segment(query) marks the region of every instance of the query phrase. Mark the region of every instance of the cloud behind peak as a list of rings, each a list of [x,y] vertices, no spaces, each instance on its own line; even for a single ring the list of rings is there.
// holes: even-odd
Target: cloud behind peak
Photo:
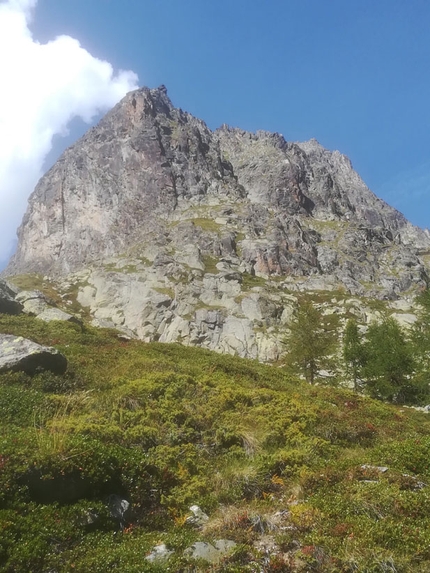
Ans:
[[[67,134],[67,128],[71,120],[77,117],[90,124],[96,115],[112,107],[129,91],[138,87],[138,78],[134,72],[120,70],[116,73],[110,63],[94,57],[80,45],[79,41],[69,36],[62,35],[44,44],[35,41],[29,27],[32,11],[36,8],[37,0],[9,0],[0,4],[0,79],[2,87],[0,91],[0,261],[4,261],[10,253],[14,240],[16,229],[24,212],[27,199],[41,174],[44,160],[51,149],[53,136]]]

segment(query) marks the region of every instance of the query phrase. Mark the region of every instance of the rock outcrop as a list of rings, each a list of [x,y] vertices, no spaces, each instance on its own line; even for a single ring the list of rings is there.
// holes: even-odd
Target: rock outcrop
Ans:
[[[260,132],[254,134],[224,126],[214,132],[202,121],[173,106],[163,86],[153,90],[144,88],[129,94],[76,144],[69,148],[37,185],[19,231],[18,249],[5,274],[39,272],[76,286],[78,302],[89,310],[97,326],[113,326],[145,340],[177,341],[264,360],[275,360],[282,351],[282,331],[290,319],[296,291],[341,291],[352,297],[364,296],[391,300],[410,295],[428,282],[429,233],[415,227],[369,190],[343,154],[327,151],[314,140],[303,143],[289,143],[279,134]]]
[[[38,290],[29,291],[25,290],[20,290],[12,284],[5,281],[0,280],[0,313],[7,314],[17,314],[24,313],[35,317],[46,322],[59,321],[70,322],[82,325],[82,321],[73,315],[66,312],[56,307],[53,301],[48,298],[45,294]]]
[[[47,298],[42,292],[37,290],[29,291],[23,290],[16,294],[15,300],[22,304],[22,309],[24,313],[31,315],[36,316],[43,312],[48,308],[50,303]]]

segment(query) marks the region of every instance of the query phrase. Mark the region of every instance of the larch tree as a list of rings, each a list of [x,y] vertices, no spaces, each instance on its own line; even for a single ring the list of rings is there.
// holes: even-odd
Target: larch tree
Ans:
[[[417,301],[420,305],[417,320],[413,326],[411,333],[411,337],[414,353],[417,359],[418,367],[421,374],[425,374],[427,378],[430,371],[430,290],[426,289],[417,299]]]
[[[364,347],[365,353],[365,363],[363,369],[363,375],[366,379],[367,389],[372,396],[380,399],[397,402],[410,401],[414,392],[412,377],[414,370],[414,360],[411,346],[397,321],[392,318],[386,318],[380,324],[374,323],[369,326]]]
[[[338,338],[336,330],[337,322],[337,317],[327,317],[308,300],[303,298],[298,304],[295,313],[295,318],[290,327],[290,333],[286,341],[288,347],[287,358],[287,363],[302,374],[310,384],[314,384],[316,376],[321,369],[332,366],[330,359],[335,350]]]
[[[359,331],[357,323],[355,319],[349,319],[345,328],[343,343],[343,356],[347,374],[353,382],[354,391],[358,391],[359,387],[359,383],[358,382],[361,375],[361,371],[365,362],[365,351],[362,337]]]

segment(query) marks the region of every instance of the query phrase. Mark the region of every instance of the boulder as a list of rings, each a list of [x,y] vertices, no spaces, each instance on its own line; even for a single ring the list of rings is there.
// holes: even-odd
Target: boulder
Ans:
[[[416,315],[412,313],[395,313],[390,316],[393,318],[399,323],[401,327],[404,327],[409,328],[414,325],[414,324],[417,320],[417,315]]]
[[[368,464],[363,464],[362,466],[361,464],[361,469],[366,470],[368,470],[380,473],[385,473],[390,469],[386,466],[376,466]]]
[[[258,350],[255,341],[255,334],[250,320],[238,318],[233,316],[228,316],[225,321],[223,330],[220,338],[219,347],[223,352],[231,354],[236,354],[241,357],[257,358]]]
[[[252,293],[249,297],[245,297],[241,302],[241,306],[243,313],[249,320],[254,321],[262,321],[264,317],[263,318],[262,310],[259,303],[259,298],[258,294]]]
[[[120,496],[115,494],[111,494],[108,499],[108,505],[110,512],[111,517],[118,521],[122,530],[127,520],[127,513],[130,508],[130,504],[128,500],[124,499]]]
[[[61,374],[65,372],[67,368],[67,359],[54,348],[43,346],[24,338],[5,334],[0,334],[0,372],[13,371],[23,371],[33,375],[39,368]]]
[[[193,516],[188,517],[186,521],[187,523],[196,527],[201,527],[210,520],[208,515],[202,511],[198,505],[193,505],[189,508],[193,515]]]

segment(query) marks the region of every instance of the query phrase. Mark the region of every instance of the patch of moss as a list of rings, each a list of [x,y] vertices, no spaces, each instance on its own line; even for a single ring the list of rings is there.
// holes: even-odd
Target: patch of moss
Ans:
[[[385,315],[388,311],[387,302],[383,300],[377,299],[370,299],[368,298],[364,297],[361,299],[366,306],[372,310],[381,312],[381,314]]]
[[[205,272],[211,274],[216,274],[220,273],[216,266],[220,259],[212,257],[209,255],[204,255],[202,258],[205,268]]]
[[[127,274],[136,273],[138,272],[138,269],[136,264],[127,264],[127,265],[119,267],[117,270],[119,272]]]
[[[212,304],[207,304],[200,300],[199,300],[195,306],[195,310],[203,309],[212,310],[226,310],[223,308],[216,304],[210,305]]]
[[[316,291],[308,291],[302,294],[301,297],[310,301],[314,304],[328,304],[333,301],[338,302],[345,301],[347,296],[344,290],[339,289],[337,290],[332,290],[322,291],[324,290]]]
[[[340,231],[345,229],[350,228],[350,223],[344,221],[336,220],[330,220],[308,219],[308,225],[317,230],[321,230],[321,231],[329,229],[330,230],[336,230]]]
[[[121,264],[118,260],[117,262],[107,263],[103,267],[106,271],[126,274],[139,273],[138,267],[136,263]],[[144,266],[150,265],[150,262],[145,259],[141,259]]]
[[[91,320],[91,316],[89,307],[84,307],[77,301],[79,290],[90,284],[85,281],[84,282],[78,283],[72,285],[63,293],[62,300],[62,306],[64,309],[66,311],[79,316],[85,321],[89,322]],[[66,301],[68,304],[64,304]]]
[[[45,280],[43,276],[39,274],[24,274],[10,277],[7,280],[22,290],[39,290],[48,297],[56,304],[61,305],[62,300],[54,281]]]
[[[253,288],[254,287],[264,287],[267,285],[267,281],[265,278],[257,276],[258,275],[252,275],[249,273],[243,273],[242,276],[242,289],[245,290],[249,290]]]
[[[195,218],[191,220],[195,225],[199,227],[205,231],[215,232],[218,233],[221,227],[221,225],[210,218]]]
[[[172,299],[176,298],[175,297],[175,293],[173,288],[167,287],[157,287],[153,289],[161,294],[164,294],[168,296]]]
[[[112,262],[110,263],[104,263],[103,268],[107,271],[115,271],[115,272],[119,270],[117,264],[117,262]]]

